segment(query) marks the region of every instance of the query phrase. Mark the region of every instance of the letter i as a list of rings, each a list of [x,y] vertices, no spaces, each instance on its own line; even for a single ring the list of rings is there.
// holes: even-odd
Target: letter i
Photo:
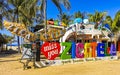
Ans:
[[[75,54],[76,46],[75,42],[72,42],[72,58],[75,58]]]

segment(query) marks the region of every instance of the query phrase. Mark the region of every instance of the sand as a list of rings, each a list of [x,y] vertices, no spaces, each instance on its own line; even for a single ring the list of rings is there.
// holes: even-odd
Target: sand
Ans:
[[[102,61],[104,60],[94,61],[89,61],[81,63],[67,64],[62,65],[52,66],[41,68],[34,69],[33,66],[31,69],[23,70],[23,64],[22,64],[17,60],[19,59],[21,55],[19,54],[15,54],[8,56],[4,57],[0,57],[0,75],[120,75],[119,72],[120,74],[120,60],[106,60]]]

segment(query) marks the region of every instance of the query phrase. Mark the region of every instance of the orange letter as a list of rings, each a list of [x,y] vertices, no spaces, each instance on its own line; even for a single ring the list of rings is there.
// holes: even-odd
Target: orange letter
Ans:
[[[92,52],[92,57],[96,57],[96,53],[97,43],[96,42],[92,42],[91,44]]]

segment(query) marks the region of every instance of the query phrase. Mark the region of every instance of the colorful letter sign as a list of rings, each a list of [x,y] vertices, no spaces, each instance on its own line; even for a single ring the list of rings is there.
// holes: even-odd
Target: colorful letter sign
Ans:
[[[105,43],[98,43],[97,52],[97,56],[100,57],[104,57],[105,55]]]
[[[98,57],[113,56],[117,55],[116,54],[116,48],[114,43],[112,43],[110,47],[107,47],[107,43],[99,43],[97,44],[96,42],[88,43],[84,43],[86,44],[82,43],[68,42],[64,42],[60,43],[60,44],[55,42],[49,43],[50,42],[45,42],[42,46],[41,51],[42,49],[43,54],[48,58],[46,59],[53,60],[58,56],[60,51],[60,47],[63,46],[65,46],[62,53],[61,52],[60,58],[63,59],[69,59],[73,58],[71,59],[78,58],[85,58]],[[61,43],[61,46],[60,45]]]
[[[111,44],[110,52],[112,56],[115,56],[116,55],[116,51],[115,44]]]
[[[80,43],[77,43],[76,46],[76,57],[79,58],[83,58],[84,56],[84,44]]]
[[[65,48],[61,55],[61,59],[70,59],[71,57],[72,56],[66,53],[70,50],[71,46],[72,43],[68,42],[64,42],[60,44],[63,46],[65,46]]]
[[[60,49],[60,44],[55,42],[49,43],[50,42],[45,42],[42,46],[41,51],[42,49],[43,54],[45,55],[47,59],[52,60],[53,60],[59,55]]]

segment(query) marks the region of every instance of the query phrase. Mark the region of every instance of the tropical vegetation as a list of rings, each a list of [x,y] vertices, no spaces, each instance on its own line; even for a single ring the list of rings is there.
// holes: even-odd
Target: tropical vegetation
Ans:
[[[106,15],[106,12],[101,12],[95,11],[95,14],[88,14],[89,17],[89,21],[95,23],[95,28],[97,29],[99,24],[101,23]]]
[[[27,28],[28,28],[36,23],[37,24],[44,23],[45,27],[45,32],[47,32],[47,15],[46,17],[47,11],[46,13],[47,6],[47,2],[48,4],[47,0],[0,0],[0,26],[1,30],[3,27],[3,23],[2,25],[3,20],[6,20],[19,23],[24,23],[26,27]],[[120,30],[120,9],[116,14],[114,18],[111,18],[111,16],[107,15],[106,12],[101,12],[95,11],[95,13],[93,14],[87,14],[89,21],[90,22],[94,23],[95,24],[95,28],[99,28],[97,27],[101,24],[99,23],[105,24],[109,24],[111,28],[111,32],[112,31],[116,33]],[[75,18],[79,18],[84,19],[86,15],[80,11],[75,12],[73,15],[69,15],[63,12],[62,13],[62,9],[61,5],[63,4],[65,7],[65,8],[69,10],[71,8],[69,0],[51,0],[55,5],[60,13],[58,16],[58,19],[68,25],[69,25],[71,21],[72,23]],[[18,39],[18,46],[20,45],[19,40],[19,36]],[[20,47],[19,48],[20,50]]]

